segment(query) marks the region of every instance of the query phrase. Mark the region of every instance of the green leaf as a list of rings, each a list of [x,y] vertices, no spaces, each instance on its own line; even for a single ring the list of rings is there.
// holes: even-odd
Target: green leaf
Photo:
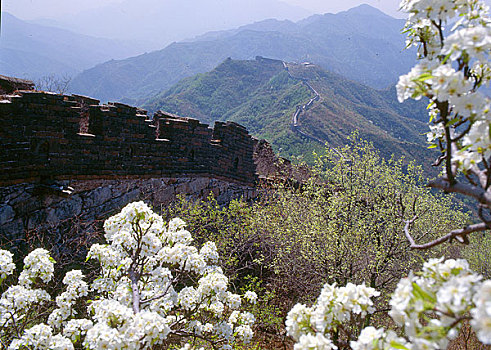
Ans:
[[[426,148],[431,149],[436,148],[438,146],[435,144],[433,144],[429,146]]]
[[[394,341],[391,341],[390,344],[391,347],[397,349],[405,350],[409,350],[408,348],[401,344]]]
[[[421,74],[418,78],[413,79],[414,82],[423,82],[432,78],[434,77],[429,73],[425,73]]]
[[[447,57],[446,55],[444,59],[442,62],[442,64],[445,64],[450,57],[452,53],[453,49],[448,55],[447,53]]]
[[[447,122],[446,126],[450,126],[453,125],[459,121],[460,121],[460,117],[457,117],[453,119],[448,122]]]
[[[417,297],[421,297],[422,299],[431,301],[432,303],[436,303],[436,298],[432,295],[425,291],[418,285],[414,282],[412,283],[413,289],[413,294]]]

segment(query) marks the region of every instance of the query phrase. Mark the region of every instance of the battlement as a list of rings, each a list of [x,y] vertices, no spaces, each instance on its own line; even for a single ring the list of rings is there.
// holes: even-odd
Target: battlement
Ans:
[[[184,118],[158,111],[151,117],[142,109],[118,103],[100,104],[99,100],[77,95],[68,96],[31,90],[22,90],[13,95],[5,95],[0,101],[0,167],[0,187],[19,183],[77,179],[150,178],[154,177],[207,176],[248,185],[254,184],[256,177],[253,156],[254,140],[243,126],[230,122],[216,122],[213,129],[195,119]]]
[[[13,93],[14,91],[19,90],[33,90],[34,88],[34,84],[32,81],[11,77],[0,75],[0,95]]]

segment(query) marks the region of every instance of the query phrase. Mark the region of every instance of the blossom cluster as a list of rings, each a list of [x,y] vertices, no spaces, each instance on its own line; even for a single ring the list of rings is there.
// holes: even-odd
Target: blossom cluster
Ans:
[[[0,250],[0,283],[8,276],[12,274],[15,269],[15,265],[13,262],[13,254],[9,252],[4,250]]]
[[[119,214],[107,219],[104,225],[107,244],[94,244],[88,254],[88,259],[97,259],[100,264],[100,276],[89,284],[80,270],[68,271],[63,280],[66,289],[54,299],[56,306],[49,315],[46,323],[40,323],[20,331],[16,330],[17,336],[10,336],[9,349],[20,349],[24,347],[43,349],[73,349],[76,343],[88,349],[146,349],[173,339],[182,344],[197,337],[214,345],[228,350],[236,343],[248,343],[253,335],[254,316],[245,310],[246,305],[256,303],[257,295],[249,290],[243,297],[228,291],[228,279],[216,264],[219,258],[215,244],[209,241],[199,249],[191,245],[193,239],[181,219],[172,219],[168,225],[143,202],[128,204]],[[13,333],[11,327],[19,320],[24,318],[41,303],[52,302],[50,295],[43,290],[32,288],[37,282],[48,283],[53,276],[54,262],[45,250],[39,249],[26,256],[18,285],[9,287],[0,299],[0,330]],[[0,276],[5,277],[13,272],[12,254],[0,250]]]
[[[458,333],[461,322],[471,316],[471,325],[476,332],[479,340],[485,344],[491,344],[491,280],[482,281],[482,277],[471,271],[466,261],[450,259],[445,261],[441,259],[432,259],[425,263],[420,273],[410,273],[408,277],[401,279],[390,301],[391,309],[389,314],[397,325],[402,329],[404,336],[400,337],[394,331],[367,327],[361,330],[357,340],[349,342],[353,350],[385,349],[439,349],[446,348],[450,339],[454,338]],[[341,322],[349,321],[351,316],[373,311],[373,304],[371,298],[379,295],[376,291],[363,285],[359,286],[347,285],[341,294],[341,288],[326,283],[317,301],[311,308],[298,303],[290,312],[286,321],[287,333],[297,341],[294,349],[335,349],[335,345],[331,339],[330,334]],[[342,301],[346,302],[347,308],[337,304]]]
[[[491,139],[490,135],[491,113],[491,100],[479,91],[480,87],[489,83],[491,79],[491,71],[489,63],[489,52],[491,48],[491,21],[488,7],[480,0],[402,0],[401,7],[409,16],[406,26],[408,37],[408,46],[418,45],[420,61],[408,74],[401,76],[397,85],[398,98],[401,102],[408,98],[419,99],[424,95],[430,99],[430,117],[435,125],[427,136],[429,141],[444,144],[450,149],[455,148],[452,152],[452,163],[461,169],[467,170],[487,159],[491,156]],[[452,29],[445,28],[446,23],[452,23]]]
[[[432,259],[425,263],[420,274],[412,274],[400,281],[393,295],[390,303],[391,307],[390,315],[395,322],[403,328],[408,339],[417,347],[424,347],[428,349],[435,349],[446,348],[449,340],[455,337],[459,330],[459,320],[463,319],[474,306],[472,302],[473,298],[481,284],[482,277],[472,272],[465,260],[454,260]],[[420,320],[425,320],[424,324]],[[491,328],[487,331],[491,332]]]
[[[330,331],[334,330],[343,323],[350,320],[352,314],[359,315],[363,317],[374,312],[373,302],[372,298],[379,296],[381,294],[374,289],[363,285],[355,285],[349,282],[346,286],[342,287],[326,284],[322,290],[315,304],[311,308],[301,304],[295,305],[288,315],[286,322],[286,329],[289,335],[299,342],[295,345],[295,349],[330,349],[335,347],[330,338]]]
[[[26,330],[17,338],[12,338],[12,334],[14,329],[19,332],[18,328],[20,324],[26,324],[26,318],[34,309],[51,301],[51,297],[43,288],[38,288],[41,284],[50,282],[54,273],[54,260],[50,257],[49,252],[44,249],[36,249],[24,258],[24,268],[19,277],[18,284],[9,286],[2,294],[0,298],[0,338],[11,340],[8,349],[12,350],[24,348],[49,349],[65,349],[70,350],[74,348],[72,342],[61,334],[54,334],[50,326],[43,324],[36,325]],[[4,272],[6,277],[12,273],[14,269],[12,265],[12,254],[4,250],[0,250],[0,271]]]

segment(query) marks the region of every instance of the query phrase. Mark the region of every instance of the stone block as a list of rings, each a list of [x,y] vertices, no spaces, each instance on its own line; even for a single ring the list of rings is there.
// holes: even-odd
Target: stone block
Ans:
[[[13,208],[9,205],[1,205],[0,208],[0,225],[10,222],[15,218],[15,212]]]

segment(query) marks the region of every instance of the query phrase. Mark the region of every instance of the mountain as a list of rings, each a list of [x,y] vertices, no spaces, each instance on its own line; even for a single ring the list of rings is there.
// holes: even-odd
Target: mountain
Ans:
[[[198,35],[211,30],[227,29],[268,18],[289,19],[299,20],[313,14],[299,6],[293,6],[278,0],[164,0],[125,0],[103,6],[93,10],[86,11],[72,15],[67,15],[56,19],[59,25],[84,34],[119,39],[145,40],[153,43],[155,49],[159,49],[175,41]]]
[[[298,22],[271,20],[256,23],[233,30],[209,33],[190,41],[174,43],[161,50],[123,60],[107,62],[87,70],[74,79],[72,88],[79,93],[97,97],[103,100],[122,100],[127,102],[136,103],[171,86],[186,77],[211,70],[229,56],[235,59],[251,59],[259,55],[287,61],[300,62],[309,61],[354,80],[376,88],[384,88],[396,82],[399,75],[406,73],[414,63],[414,52],[404,51],[405,39],[400,32],[404,25],[404,20],[395,19],[367,5],[363,5],[356,8],[336,14],[315,15]]]
[[[418,160],[426,159],[430,156],[425,146],[425,137],[420,134],[427,131],[427,115],[424,103],[413,101],[402,104],[397,102],[395,88],[384,90],[376,90],[325,70],[313,64],[295,64],[258,57],[255,61],[227,59],[212,71],[185,79],[168,90],[148,99],[143,107],[153,111],[160,109],[164,111],[198,119],[210,124],[217,120],[230,120],[244,125],[254,136],[268,140],[281,155],[286,157],[303,156],[308,160],[313,150],[319,150],[326,142],[332,147],[342,146],[353,131],[359,130],[360,136],[372,142],[387,158],[392,154]]]
[[[65,74],[72,75],[78,74],[83,70],[111,59],[119,59],[137,54],[143,51],[140,46],[134,43],[130,43],[81,35],[73,32],[53,27],[29,23],[4,12],[2,16],[2,34],[0,38],[0,60],[1,74],[32,79],[36,79],[50,74],[61,75]]]

